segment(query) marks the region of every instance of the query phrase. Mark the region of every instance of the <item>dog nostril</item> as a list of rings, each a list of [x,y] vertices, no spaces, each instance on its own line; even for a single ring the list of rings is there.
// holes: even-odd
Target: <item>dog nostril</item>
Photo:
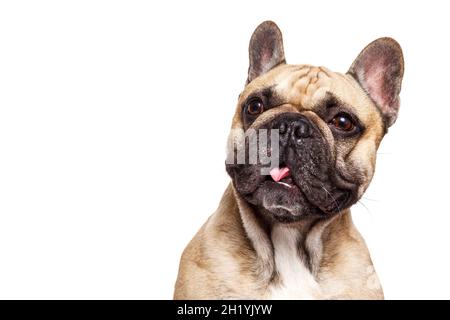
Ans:
[[[309,124],[305,121],[299,121],[296,123],[296,127],[294,133],[297,139],[305,138],[308,138],[311,134],[311,129]]]
[[[282,122],[279,127],[279,133],[281,134],[285,134],[287,130],[287,126],[286,123]]]

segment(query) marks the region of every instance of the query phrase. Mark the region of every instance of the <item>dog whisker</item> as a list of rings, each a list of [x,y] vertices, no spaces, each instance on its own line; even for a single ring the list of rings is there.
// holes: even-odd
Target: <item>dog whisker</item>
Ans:
[[[374,199],[368,198],[363,196],[362,199],[369,201],[378,202],[380,201],[376,199]]]
[[[358,203],[362,205],[366,210],[369,214],[372,214],[369,208],[360,200],[358,200]]]
[[[322,188],[331,198],[336,206],[336,207],[340,212],[339,208],[340,210],[340,206],[339,205],[333,196],[326,188],[322,183]]]

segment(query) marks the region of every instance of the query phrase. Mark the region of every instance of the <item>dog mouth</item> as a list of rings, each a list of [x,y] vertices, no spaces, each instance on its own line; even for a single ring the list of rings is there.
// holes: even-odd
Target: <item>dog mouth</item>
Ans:
[[[319,188],[308,183],[306,187],[304,183],[302,186],[301,178],[294,169],[290,169],[287,165],[283,163],[278,167],[272,168],[269,173],[261,182],[258,189],[262,187],[267,192],[278,195],[283,194],[287,198],[296,199],[301,198],[303,202],[302,207],[307,207],[314,208],[313,211],[320,216],[324,216],[339,212],[347,207],[351,201],[351,193],[349,190],[341,189],[331,192],[321,183]],[[311,195],[311,191],[314,193],[325,193],[325,196],[319,204]],[[307,188],[304,192],[303,188]]]
[[[275,182],[290,189],[294,187],[298,187],[295,183],[292,178],[290,169],[286,166],[281,166],[283,167],[276,167],[272,168],[270,172],[270,176],[273,180]]]
[[[325,174],[321,176],[312,174],[307,168],[312,165],[307,163],[305,167],[299,165],[299,161],[289,161],[289,164],[281,160],[279,166],[271,169],[265,176],[258,171],[262,168],[258,166],[247,166],[239,170],[240,174],[236,175],[234,181],[237,191],[251,204],[252,204],[265,210],[261,211],[279,221],[288,223],[297,221],[305,217],[318,217],[322,218],[331,216],[340,212],[351,205],[354,199],[354,195],[352,191],[341,184],[337,179],[333,178],[335,174],[331,173]]]
[[[278,165],[269,170],[266,174],[262,174],[262,167],[258,165],[248,165],[236,167],[228,167],[233,179],[236,189],[249,203],[265,209],[266,214],[270,215],[280,222],[294,222],[306,217],[326,217],[336,214],[349,207],[355,199],[354,190],[342,182],[338,174],[329,163],[306,161],[288,151],[284,150]],[[321,172],[315,168],[325,169]]]

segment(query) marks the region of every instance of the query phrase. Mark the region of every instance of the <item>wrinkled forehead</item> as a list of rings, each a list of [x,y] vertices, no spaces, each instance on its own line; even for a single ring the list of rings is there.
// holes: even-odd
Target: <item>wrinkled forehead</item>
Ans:
[[[270,87],[274,92],[284,103],[288,103],[299,109],[299,111],[312,110],[331,95],[341,101],[364,122],[377,120],[382,121],[375,105],[358,84],[350,75],[334,72],[324,67],[317,67],[309,65],[282,65],[273,69],[260,77],[256,79],[247,86],[241,96],[241,100],[243,101],[254,92],[260,90]]]

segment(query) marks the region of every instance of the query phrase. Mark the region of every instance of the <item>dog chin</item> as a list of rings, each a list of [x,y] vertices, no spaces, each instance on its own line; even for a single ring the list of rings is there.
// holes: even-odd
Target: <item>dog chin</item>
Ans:
[[[252,195],[246,197],[248,202],[262,209],[262,213],[269,217],[274,219],[279,222],[288,223],[298,221],[307,217],[324,217],[325,215],[322,211],[310,203],[302,193],[298,186],[282,182],[264,181]]]

